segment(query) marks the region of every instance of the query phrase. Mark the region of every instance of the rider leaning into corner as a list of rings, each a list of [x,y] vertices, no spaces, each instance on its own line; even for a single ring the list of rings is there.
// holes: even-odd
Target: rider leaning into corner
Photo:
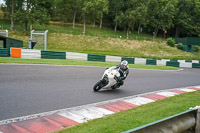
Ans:
[[[122,61],[119,65],[108,68],[107,69],[109,70],[105,70],[104,74],[101,80],[96,83],[93,88],[94,91],[98,91],[102,88],[107,87],[111,87],[113,89],[119,88],[120,86],[124,84],[124,80],[125,80],[129,73],[128,62],[124,60],[125,61]]]
[[[124,80],[125,80],[129,73],[129,71],[128,62],[126,60],[122,61],[119,65],[116,66],[116,70],[117,68],[120,74],[120,77],[114,76],[116,77],[114,77],[117,82],[117,83],[115,87],[117,88],[124,84]]]

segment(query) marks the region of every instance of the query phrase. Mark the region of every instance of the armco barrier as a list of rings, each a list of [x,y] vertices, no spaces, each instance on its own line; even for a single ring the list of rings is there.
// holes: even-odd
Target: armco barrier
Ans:
[[[124,133],[181,133],[191,132],[200,133],[200,117],[199,119],[200,113],[200,108],[198,109],[190,109],[184,112],[168,117],[161,120],[156,121],[139,127],[123,132]]]
[[[0,48],[0,57],[10,57],[10,50],[9,50],[5,48]]]
[[[8,54],[12,56],[10,57],[27,58],[38,59],[42,58],[53,59],[70,59],[79,60],[92,61],[111,62],[116,62],[118,63],[122,61],[122,60],[126,60],[130,63],[128,64],[135,64],[154,65],[169,66],[185,68],[200,68],[200,61],[198,60],[190,60],[192,61],[184,60],[175,60],[163,59],[159,60],[155,59],[135,58],[131,57],[125,57],[113,56],[103,55],[87,54],[83,53],[65,52],[46,51],[45,51],[29,49],[13,48],[11,48],[11,55],[8,49],[8,51],[4,49],[0,49],[0,56],[7,57],[8,57]],[[20,52],[21,50],[21,54]],[[17,53],[17,57],[16,55]]]

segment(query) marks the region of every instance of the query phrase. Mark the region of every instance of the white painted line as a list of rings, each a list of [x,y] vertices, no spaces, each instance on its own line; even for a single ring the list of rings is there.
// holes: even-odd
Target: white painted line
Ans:
[[[89,120],[97,118],[100,118],[104,116],[102,113],[99,113],[95,111],[88,108],[84,108],[80,110],[69,111],[71,112],[71,113],[82,116],[82,118],[83,116],[85,120]]]
[[[171,97],[177,95],[178,95],[178,93],[166,91],[162,91],[164,92],[155,93],[161,95],[168,97]]]
[[[87,122],[88,120],[97,119],[95,118],[100,118],[106,115],[113,114],[114,112],[104,109],[96,107],[85,107],[87,108],[77,109],[73,109],[63,112],[57,114],[62,116],[78,122],[81,123]]]
[[[141,106],[139,105],[150,103],[155,101],[147,98],[141,97],[135,97],[135,98],[123,100],[123,101],[134,104],[135,105]]]
[[[75,114],[74,114],[70,112],[61,112],[63,113],[59,113],[57,114],[64,117],[75,121],[81,123],[87,122],[87,120],[82,116]]]
[[[2,132],[0,131],[0,133],[4,133]]]
[[[116,112],[112,112],[112,111],[101,108],[97,107],[90,107],[90,109],[98,112],[104,114],[102,115],[107,115],[114,114]]]
[[[184,88],[183,89],[179,89],[186,92],[192,92],[197,90],[190,89]]]

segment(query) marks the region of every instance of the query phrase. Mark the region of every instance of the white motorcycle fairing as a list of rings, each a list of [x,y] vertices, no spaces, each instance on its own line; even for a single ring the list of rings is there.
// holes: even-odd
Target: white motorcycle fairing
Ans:
[[[105,71],[102,77],[102,80],[106,74],[107,76],[108,74],[108,84],[102,88],[107,88],[112,86],[116,84],[117,82],[114,78],[115,76],[120,77],[120,73],[118,71],[115,67],[112,67],[106,70]]]
[[[103,88],[110,88],[108,87],[115,88],[113,87],[117,82],[115,78],[115,76],[118,77],[120,77],[120,74],[117,68],[115,67],[111,67],[107,69],[106,69],[100,81],[96,83],[94,87],[93,88],[94,91],[97,91]]]

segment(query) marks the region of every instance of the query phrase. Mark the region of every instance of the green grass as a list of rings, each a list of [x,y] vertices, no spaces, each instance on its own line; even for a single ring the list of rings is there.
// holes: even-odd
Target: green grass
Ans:
[[[26,59],[18,58],[4,57],[0,57],[0,63],[9,63],[26,64],[43,64],[60,65],[75,65],[88,66],[92,66],[109,67],[114,66],[118,64],[118,63],[103,62],[89,61],[70,60],[58,59]],[[131,64],[129,64],[129,67],[132,68],[148,69],[163,70],[177,70],[179,69],[175,67],[165,66],[161,66],[147,65]]]
[[[50,25],[44,26],[37,24],[33,24],[33,28],[38,31],[50,30],[48,33],[47,50],[55,51],[74,52],[93,54],[106,55],[122,56],[129,57],[138,57],[158,59],[174,59],[179,60],[177,59],[192,60],[200,60],[200,53],[193,53],[185,52],[176,48],[173,48],[166,45],[166,40],[162,38],[157,37],[154,42],[152,39],[152,35],[144,33],[138,34],[134,32],[129,35],[130,39],[126,39],[126,32],[116,32],[112,29],[106,28],[99,29],[98,27],[92,27],[91,25],[87,25],[86,36],[82,35],[82,24],[79,24],[73,29],[71,24],[62,23],[58,22],[51,22]],[[23,31],[23,25],[15,24],[16,31],[9,31],[9,37],[21,40],[23,40],[25,48],[28,48],[28,41],[31,34],[25,35]],[[0,25],[4,25],[4,29],[9,29],[10,21],[0,20]],[[44,47],[38,47],[39,42],[38,41],[35,47],[40,49]],[[123,38],[119,38],[120,35]]]
[[[98,119],[89,121],[89,122],[81,124],[65,129],[61,131],[58,131],[58,133],[89,133],[87,132],[94,133],[119,133],[125,131],[144,125],[164,118],[183,112],[187,110],[191,107],[195,107],[196,105],[200,105],[200,90],[195,92],[183,94],[169,98],[151,103],[144,105],[125,111],[124,111],[108,116]]]
[[[200,53],[191,53],[182,51],[168,46],[164,43],[155,42],[147,41],[125,40],[117,38],[110,38],[94,37],[90,36],[76,35],[60,33],[48,33],[48,35],[47,50],[54,51],[75,52],[92,54],[107,55],[119,56],[132,57],[141,57],[145,58],[162,59],[162,58],[167,59],[181,59],[190,60],[195,59],[200,60]],[[20,40],[24,40],[24,47],[28,48],[28,43],[29,37],[27,36],[20,35],[19,36],[17,32],[11,32],[10,31],[9,36]],[[37,48],[37,43],[36,46]]]
[[[51,33],[61,33],[77,35],[82,35],[83,29],[83,28],[82,24],[76,24],[74,29],[72,26],[73,25],[69,23],[55,22],[51,21],[49,25],[40,25],[36,23],[37,24],[32,24],[32,27],[37,31],[43,31],[47,30]],[[118,38],[122,37],[122,39],[126,39],[126,32],[114,32],[114,30],[109,28],[103,27],[102,29],[98,28],[98,25],[95,26],[97,27],[93,27],[93,26],[88,24],[86,27],[86,36],[92,36],[105,37]],[[133,33],[129,35],[129,39],[134,40],[151,40],[153,39],[152,35],[151,35],[144,33],[138,34],[134,32]],[[10,29],[10,21],[6,20],[0,20],[0,26],[3,26],[3,29]],[[20,25],[16,23],[15,24],[15,31],[21,31],[21,35],[23,33],[24,29],[24,25]],[[163,39],[159,38],[155,38],[156,41],[163,41]],[[30,24],[28,27],[29,30],[30,26]],[[28,30],[28,34],[29,36],[29,32]]]

